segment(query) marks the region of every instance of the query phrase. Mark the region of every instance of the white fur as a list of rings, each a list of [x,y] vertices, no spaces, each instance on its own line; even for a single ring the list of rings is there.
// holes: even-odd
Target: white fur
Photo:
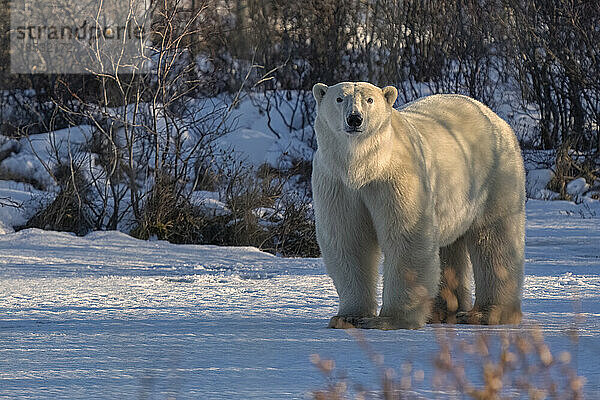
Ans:
[[[441,288],[449,287],[459,305],[450,311],[462,312],[463,322],[490,323],[512,323],[520,321],[520,298],[523,276],[525,181],[523,163],[516,137],[510,127],[487,107],[473,99],[458,95],[435,95],[412,102],[398,111],[392,108],[397,95],[396,89],[389,87],[382,89],[367,83],[344,82],[330,87],[317,83],[313,89],[318,106],[315,127],[318,149],[314,156],[312,177],[318,240],[326,267],[340,296],[339,317],[361,327],[383,327],[418,328],[426,323],[431,314],[431,304],[440,291],[440,278],[451,272],[457,284],[451,285],[443,278]],[[377,304],[376,294],[377,266],[382,251],[384,255],[383,302],[378,319],[389,321],[387,325],[376,322]],[[363,124],[357,132],[348,132],[347,117],[352,113],[363,115]],[[470,263],[474,273],[476,300],[472,311],[469,281]]]

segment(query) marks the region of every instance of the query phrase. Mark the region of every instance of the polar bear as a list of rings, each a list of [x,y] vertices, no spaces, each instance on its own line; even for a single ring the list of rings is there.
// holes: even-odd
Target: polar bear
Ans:
[[[451,322],[481,324],[515,324],[521,321],[521,296],[523,281],[525,206],[525,178],[523,162],[517,139],[508,124],[480,102],[462,95],[434,95],[409,103],[399,110],[392,108],[398,95],[395,87],[380,88],[366,82],[343,82],[330,87],[321,83],[314,85],[313,92],[317,106],[315,129],[318,149],[314,155],[312,181],[317,237],[325,265],[339,296],[339,312],[330,321],[331,328],[417,329],[429,322]],[[377,287],[378,267],[383,252],[383,302],[378,316]],[[471,270],[475,285],[475,302],[472,306]]]

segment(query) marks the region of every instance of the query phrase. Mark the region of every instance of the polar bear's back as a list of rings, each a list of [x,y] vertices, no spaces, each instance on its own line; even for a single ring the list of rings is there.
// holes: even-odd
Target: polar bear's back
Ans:
[[[436,125],[443,130],[451,131],[455,135],[468,139],[467,135],[472,135],[481,139],[491,135],[500,140],[506,140],[517,145],[510,148],[518,151],[518,147],[514,133],[508,124],[481,102],[467,96],[455,94],[438,94],[421,98],[406,104],[397,110],[413,124],[426,124]],[[437,127],[429,133],[434,134],[441,134]],[[423,134],[426,140],[429,132],[424,131]],[[471,125],[472,129],[467,129],[467,125]]]
[[[524,187],[524,170],[518,142],[510,126],[487,107],[478,101],[462,95],[433,95],[409,103],[399,110],[399,114],[414,130],[424,144],[424,157],[427,162],[433,191],[436,195],[436,211],[441,229],[447,236],[445,241],[453,242],[476,217],[493,218],[488,212],[502,213],[505,205],[509,208],[524,202],[524,193],[514,188]]]

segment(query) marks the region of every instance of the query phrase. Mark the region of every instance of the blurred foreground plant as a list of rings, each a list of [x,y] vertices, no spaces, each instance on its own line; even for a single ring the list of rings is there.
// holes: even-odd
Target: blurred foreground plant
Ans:
[[[568,350],[553,354],[544,339],[542,328],[535,326],[528,326],[518,329],[503,329],[494,333],[478,332],[466,338],[460,338],[460,330],[453,327],[434,328],[439,349],[432,359],[431,387],[438,395],[482,400],[509,399],[583,399],[585,378],[578,376],[571,363],[572,355]],[[346,331],[354,337],[371,361],[380,380],[380,387],[375,390],[368,390],[357,384],[353,384],[344,374],[337,371],[333,360],[324,359],[313,353],[311,361],[327,379],[327,387],[312,392],[314,399],[318,400],[382,398],[388,400],[425,398],[419,392],[427,374],[423,370],[413,368],[412,362],[401,365],[400,374],[384,365],[383,356],[375,352],[366,340],[362,332],[353,329]],[[574,328],[568,334],[574,343],[578,342],[577,332]]]

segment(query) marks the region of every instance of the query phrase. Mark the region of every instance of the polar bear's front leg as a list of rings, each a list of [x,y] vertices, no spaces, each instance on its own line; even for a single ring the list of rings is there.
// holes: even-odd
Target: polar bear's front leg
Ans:
[[[417,179],[410,180],[411,175],[405,175],[402,184],[384,182],[378,185],[373,185],[367,193],[369,207],[377,232],[379,244],[384,254],[383,289],[383,302],[379,317],[379,324],[385,329],[399,328],[416,329],[425,325],[431,313],[432,303],[438,292],[440,279],[440,268],[438,230],[433,208],[433,203],[426,188],[422,184],[423,180]],[[372,321],[362,327],[379,326]]]
[[[343,317],[361,318],[375,316],[377,311],[376,287],[377,279],[377,265],[380,258],[376,242],[362,243],[353,240],[362,235],[355,232],[349,234],[350,229],[346,228],[337,233],[346,237],[336,238],[330,241],[319,240],[324,263],[337,291],[339,298],[339,310],[337,315]]]
[[[383,292],[383,304],[380,314],[380,319],[389,320],[386,324],[403,329],[416,329],[424,326],[427,322],[431,313],[432,302],[438,291],[440,273],[439,252],[436,240],[430,240],[423,238],[413,242],[405,241],[396,243],[396,248],[384,248],[385,259],[384,263]]]
[[[377,269],[380,258],[380,252],[375,231],[367,209],[356,193],[345,187],[339,181],[322,175],[313,176],[313,188],[316,223],[317,238],[324,263],[337,291],[340,300],[338,315],[331,320],[330,327],[349,327],[355,319],[375,316],[377,312]]]

